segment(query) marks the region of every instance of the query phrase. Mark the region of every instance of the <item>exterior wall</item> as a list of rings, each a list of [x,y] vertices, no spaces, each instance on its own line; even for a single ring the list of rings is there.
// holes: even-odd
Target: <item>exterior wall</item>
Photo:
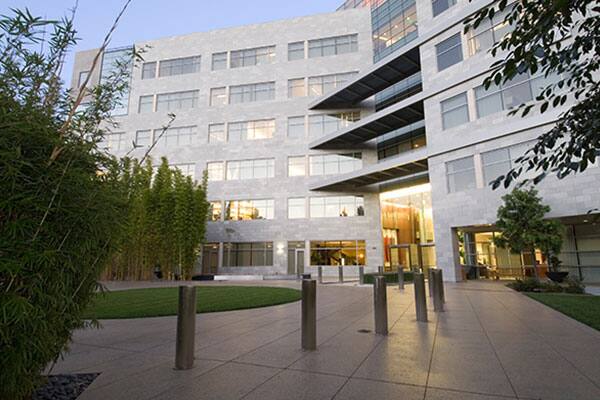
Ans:
[[[190,146],[167,148],[157,146],[151,153],[155,161],[165,155],[171,164],[195,163],[195,179],[200,179],[207,162],[264,158],[275,158],[275,177],[267,179],[209,182],[208,197],[210,201],[261,199],[274,199],[275,213],[273,220],[208,222],[206,242],[246,242],[273,241],[275,264],[271,267],[246,267],[221,269],[222,272],[245,274],[287,274],[287,241],[320,240],[366,240],[368,266],[374,269],[383,262],[378,195],[364,195],[365,216],[340,218],[298,219],[288,220],[287,215],[287,197],[323,196],[308,190],[308,183],[324,177],[287,177],[288,156],[315,154],[323,153],[307,148],[311,138],[287,139],[287,117],[318,113],[306,111],[314,97],[288,99],[288,79],[363,70],[372,64],[372,51],[370,11],[365,8],[200,33],[196,33],[139,43],[135,46],[149,46],[144,56],[146,62],[182,57],[202,55],[200,73],[141,80],[141,68],[134,68],[128,116],[117,118],[121,126],[115,131],[126,132],[129,142],[134,140],[136,130],[160,129],[168,120],[166,115],[158,112],[137,114],[139,96],[161,93],[199,89],[198,107],[190,110],[178,111],[173,127],[197,125],[200,135],[198,143]],[[208,124],[275,118],[276,130],[273,138],[269,139],[216,144],[208,144]],[[358,51],[341,55],[288,61],[288,43],[354,33],[358,33]],[[209,107],[210,88],[268,81],[276,81],[275,100]],[[271,64],[211,71],[212,53],[276,45],[275,61]],[[88,69],[93,52],[77,53],[73,76],[77,78],[79,71]],[[363,151],[363,165],[376,161],[376,152]],[[306,250],[305,261],[307,272],[310,258]],[[136,150],[131,155],[140,156],[146,150]],[[326,268],[326,272],[337,273],[337,268]],[[363,118],[372,110],[362,109]],[[222,245],[219,265],[222,266]],[[283,245],[283,251],[276,250]]]

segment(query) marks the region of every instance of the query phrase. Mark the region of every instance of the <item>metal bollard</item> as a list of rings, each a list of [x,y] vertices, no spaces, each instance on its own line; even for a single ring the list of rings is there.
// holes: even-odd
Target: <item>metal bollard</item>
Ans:
[[[400,290],[404,290],[404,270],[403,266],[398,266],[398,286]]]
[[[192,369],[194,362],[194,348],[195,330],[196,308],[196,286],[179,286],[179,296],[176,341],[175,370],[183,370]]]
[[[378,273],[379,275],[383,275],[384,273],[384,268],[383,266],[379,266],[378,269]]]
[[[339,283],[343,283],[344,282],[343,271],[343,266],[339,266],[338,268],[339,282]]]
[[[318,268],[318,283],[321,284],[323,283],[323,268],[324,267],[320,266]]]
[[[441,274],[439,270],[435,270],[432,274],[433,282],[433,296],[434,312],[443,312],[444,310],[443,302],[442,297],[442,290],[443,290],[442,286],[443,284],[441,278],[442,278]]]
[[[428,293],[429,297],[432,297],[433,295],[433,274],[434,269],[430,267],[429,269],[428,267]]]
[[[375,326],[375,330],[376,334],[384,335],[388,335],[388,326],[387,303],[387,293],[386,286],[385,277],[381,276],[376,276],[374,284],[374,308]]]
[[[414,289],[415,301],[416,313],[417,321],[422,322],[428,322],[427,313],[426,298],[425,289],[424,274],[414,272]]]
[[[440,286],[440,290],[441,294],[442,303],[446,303],[445,300],[445,291],[443,277],[443,270],[439,269],[438,269],[440,277],[440,282],[441,282]]]
[[[364,266],[359,266],[359,283],[360,285],[364,285]]]
[[[302,349],[307,350],[316,350],[316,284],[315,280],[303,280],[302,283],[301,329],[302,335],[301,342],[302,340]]]

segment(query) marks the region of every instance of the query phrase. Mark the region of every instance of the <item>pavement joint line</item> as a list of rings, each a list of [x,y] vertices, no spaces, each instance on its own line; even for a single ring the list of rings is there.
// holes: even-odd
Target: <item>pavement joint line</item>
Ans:
[[[516,398],[519,398],[519,395],[512,381],[509,376],[507,371],[500,358],[494,345],[489,336],[488,332],[482,322],[478,314],[473,306],[473,304],[469,295],[467,295],[466,300],[473,310],[474,315],[483,330],[483,333],[488,343],[492,349],[493,353],[501,368]],[[495,299],[498,303],[503,304],[499,300]]]
[[[430,357],[428,365],[428,368],[426,380],[424,393],[423,398],[425,400],[427,396],[427,390],[429,383],[430,374],[433,361],[434,354],[437,340],[438,329],[439,325],[439,318],[436,317],[434,335],[433,340]]]

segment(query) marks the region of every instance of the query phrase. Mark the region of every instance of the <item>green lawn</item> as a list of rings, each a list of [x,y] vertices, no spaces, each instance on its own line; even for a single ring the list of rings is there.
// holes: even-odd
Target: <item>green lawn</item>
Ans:
[[[573,318],[600,331],[600,296],[567,294],[547,293],[524,293],[528,296]]]
[[[157,288],[116,291],[99,294],[85,314],[85,318],[110,319],[137,318],[176,315],[178,307],[178,287],[170,288]],[[197,313],[204,313],[262,307],[298,301],[301,297],[301,292],[294,289],[269,287],[223,286],[213,287],[209,286],[199,286],[197,290]]]

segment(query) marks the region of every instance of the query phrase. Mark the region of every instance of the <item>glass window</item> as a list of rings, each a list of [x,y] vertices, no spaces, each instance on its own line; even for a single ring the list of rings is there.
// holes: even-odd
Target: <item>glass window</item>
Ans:
[[[266,82],[264,83],[259,83],[243,85],[233,86],[230,87],[229,96],[229,103],[231,104],[252,102],[269,100],[273,100],[275,97],[275,82]]]
[[[201,60],[201,56],[193,56],[191,57],[187,57],[160,61],[159,66],[159,77],[162,77],[179,75],[195,73],[200,71]]]
[[[140,130],[136,132],[135,146],[138,147],[149,147],[152,143],[152,131],[150,130]]]
[[[393,1],[385,1],[377,0],[383,4],[372,8],[372,31],[373,35],[374,61],[376,62],[411,41],[417,37],[417,20],[415,0]]]
[[[314,176],[346,173],[358,170],[362,168],[362,157],[361,153],[347,153],[343,154],[333,154],[311,155],[309,157],[309,167],[310,175]]]
[[[362,196],[329,196],[327,197],[310,197],[310,217],[313,218],[337,217],[356,216],[364,216],[364,200]]]
[[[311,58],[335,55],[359,51],[358,50],[358,34],[351,34],[353,35],[348,35],[311,40],[308,41],[308,57]]]
[[[210,124],[208,127],[208,142],[211,143],[217,143],[224,142],[226,141],[225,124],[221,123],[217,124]]]
[[[239,220],[237,221],[245,220],[268,219],[273,219],[274,215],[274,199],[268,199],[266,200],[232,200],[226,202],[225,219],[228,220]]]
[[[224,167],[223,162],[218,161],[220,162],[208,162],[207,164],[207,168],[208,180],[211,181],[220,181],[224,179]]]
[[[142,114],[143,113],[150,113],[154,111],[153,107],[154,95],[147,95],[143,96],[140,96],[139,101],[138,113]]]
[[[334,132],[348,126],[353,122],[360,120],[360,112],[345,112],[347,113],[309,115],[309,135],[312,137],[320,137]]]
[[[321,96],[343,85],[347,82],[351,80],[358,72],[350,72],[348,73],[334,74],[309,77],[308,80],[308,96]]]
[[[512,10],[512,6],[507,6],[503,11],[495,13],[492,19],[487,18],[481,21],[478,27],[471,30],[468,42],[469,48],[469,55],[473,55],[477,52],[491,48],[494,44],[498,42],[508,33],[514,28],[509,22],[505,22],[505,18]]]
[[[90,72],[91,71],[83,71],[79,73],[78,82],[78,87],[81,87],[88,77]]]
[[[467,97],[466,93],[462,93],[452,97],[441,102],[443,130],[448,129],[465,123],[469,121]]]
[[[364,240],[339,240],[335,241],[310,241],[310,266],[333,266],[356,265],[365,265],[366,261],[366,244]]]
[[[457,2],[457,0],[432,0],[432,3],[433,17],[435,17],[444,11],[455,5]]]
[[[503,85],[502,94],[504,104],[507,109],[515,107],[532,100],[533,98],[531,87],[528,74],[515,75],[511,81],[506,83]]]
[[[288,43],[288,61],[291,61],[305,58],[305,44],[304,40],[299,42]]]
[[[156,62],[145,62],[147,63],[143,63],[142,70],[142,79],[152,79],[156,77]]]
[[[166,130],[162,136],[158,139],[164,147],[174,147],[188,145],[192,144],[197,142],[198,134],[197,126],[188,126],[184,127],[172,127]]]
[[[224,87],[221,87],[217,88],[211,88],[210,95],[210,106],[223,105],[227,104],[226,88]]]
[[[289,156],[288,159],[288,176],[306,176],[306,156]]]
[[[273,137],[275,130],[275,119],[271,119],[267,120],[259,120],[228,123],[228,140],[232,142],[236,141],[266,139]]]
[[[274,177],[274,159],[257,159],[253,160],[227,161],[227,180],[238,180],[255,179],[270,178]]]
[[[500,111],[504,109],[501,90],[499,86],[492,84],[487,90],[482,86],[476,87],[474,90],[476,101],[477,117],[480,118]]]
[[[157,94],[156,111],[158,112],[163,111],[182,110],[195,108],[197,106],[198,96],[198,90],[194,90],[190,91],[176,92],[171,93]]]
[[[227,68],[227,52],[220,52],[218,53],[213,53],[212,56],[212,71],[228,69]]]
[[[113,78],[115,74],[120,74],[126,71],[131,73],[133,66],[133,51],[132,47],[125,47],[127,48],[108,49],[103,52],[100,76],[100,83],[104,84],[109,82]],[[114,99],[115,103],[111,113],[112,116],[123,115],[128,115],[128,110],[130,90],[128,89],[122,92]]]
[[[288,218],[293,219],[306,218],[306,198],[288,198]]]
[[[476,188],[474,163],[473,156],[470,156],[453,161],[446,162],[448,189],[449,193],[450,193]]]
[[[128,146],[126,133],[120,132],[115,133],[111,133],[106,135],[107,137],[108,149],[112,151],[119,151],[127,149]]]
[[[273,242],[249,242],[247,243],[225,243],[223,253],[223,262],[225,267],[237,267],[260,266],[273,266]]]
[[[306,92],[305,79],[303,78],[298,78],[296,79],[289,79],[288,82],[288,98],[302,97],[306,96]]]
[[[220,201],[212,201],[210,202],[209,203],[209,207],[208,220],[211,221],[221,221],[222,215],[222,202]]]
[[[275,56],[275,46],[268,46],[264,47],[231,51],[230,68],[237,68],[241,67],[259,65],[273,63]]]
[[[183,164],[176,164],[170,165],[171,170],[176,170],[180,171],[183,176],[188,176],[194,180],[195,176],[195,164],[191,163],[187,163]]]
[[[519,157],[523,156],[528,149],[532,146],[532,142],[525,142],[519,144],[482,153],[482,160],[484,180],[486,183],[490,183],[494,180],[502,175],[504,175],[512,168],[516,167],[516,161]],[[533,178],[538,174],[534,171],[524,171],[524,175],[523,178]]]
[[[462,61],[463,59],[462,51],[461,36],[460,32],[443,41],[436,45],[437,63],[439,72],[449,67]]]
[[[287,134],[289,138],[305,138],[305,116],[297,116],[295,117],[288,117]]]

